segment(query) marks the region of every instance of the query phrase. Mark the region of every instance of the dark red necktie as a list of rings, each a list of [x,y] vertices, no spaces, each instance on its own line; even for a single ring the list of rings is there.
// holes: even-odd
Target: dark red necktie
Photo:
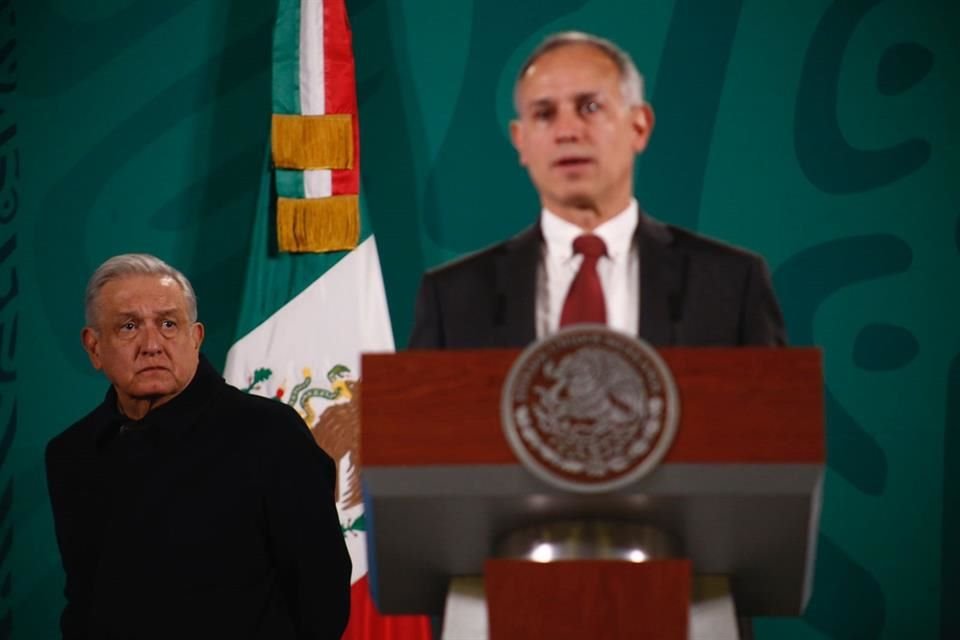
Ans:
[[[560,317],[560,327],[578,323],[599,323],[606,324],[606,309],[602,285],[596,268],[599,258],[606,255],[606,246],[602,239],[596,235],[586,234],[576,238],[573,243],[574,253],[583,255],[583,260],[567,294]]]

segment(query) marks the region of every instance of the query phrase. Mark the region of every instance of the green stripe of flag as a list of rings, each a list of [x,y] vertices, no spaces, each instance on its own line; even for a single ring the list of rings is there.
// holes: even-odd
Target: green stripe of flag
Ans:
[[[294,198],[306,198],[305,191],[303,171],[298,170],[280,169],[276,169],[276,187],[277,195],[281,197]]]
[[[272,105],[273,113],[288,114],[301,114],[299,83],[300,43],[300,0],[278,0],[278,8],[277,19],[274,31],[273,52],[273,84]]]

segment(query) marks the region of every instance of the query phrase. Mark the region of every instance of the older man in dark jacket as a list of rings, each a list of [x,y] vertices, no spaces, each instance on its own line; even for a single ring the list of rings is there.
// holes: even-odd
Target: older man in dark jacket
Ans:
[[[47,451],[48,482],[65,573],[67,603],[61,622],[64,638],[220,638],[340,638],[349,616],[350,561],[344,544],[333,497],[335,467],[329,457],[317,447],[299,416],[286,405],[246,394],[226,384],[199,352],[204,327],[196,321],[196,298],[184,275],[151,255],[132,254],[111,258],[94,273],[87,290],[87,324],[81,338],[94,367],[103,371],[112,384],[102,404],[50,442]]]

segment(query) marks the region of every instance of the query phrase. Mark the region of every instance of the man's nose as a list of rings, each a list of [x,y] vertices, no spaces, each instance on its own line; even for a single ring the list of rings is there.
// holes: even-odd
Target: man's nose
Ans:
[[[556,142],[576,142],[582,139],[584,131],[584,121],[578,111],[572,108],[564,108],[558,110],[555,117],[554,126],[554,133]]]
[[[146,324],[141,333],[141,340],[140,349],[141,353],[146,355],[153,354],[160,352],[162,348],[162,336],[158,327]]]

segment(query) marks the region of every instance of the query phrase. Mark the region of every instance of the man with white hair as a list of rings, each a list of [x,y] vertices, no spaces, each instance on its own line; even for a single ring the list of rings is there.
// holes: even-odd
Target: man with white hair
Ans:
[[[517,117],[509,126],[512,141],[541,199],[540,221],[513,238],[425,274],[418,297],[410,348],[522,347],[565,326],[583,322],[601,323],[657,345],[782,345],[786,341],[782,318],[765,262],[756,255],[658,221],[640,210],[632,192],[635,157],[645,150],[654,126],[654,112],[643,96],[642,78],[628,55],[608,40],[578,32],[565,32],[548,37],[522,65],[514,90]]]
[[[64,638],[198,638],[331,639],[341,637],[349,615],[350,565],[333,499],[335,472],[333,461],[316,446],[302,419],[284,403],[249,395],[228,385],[199,352],[205,329],[198,321],[195,291],[183,274],[152,255],[127,253],[107,260],[91,277],[86,292],[86,322],[81,340],[93,366],[112,383],[101,405],[50,442],[46,458],[49,491],[66,579],[66,606],[60,621]]]

